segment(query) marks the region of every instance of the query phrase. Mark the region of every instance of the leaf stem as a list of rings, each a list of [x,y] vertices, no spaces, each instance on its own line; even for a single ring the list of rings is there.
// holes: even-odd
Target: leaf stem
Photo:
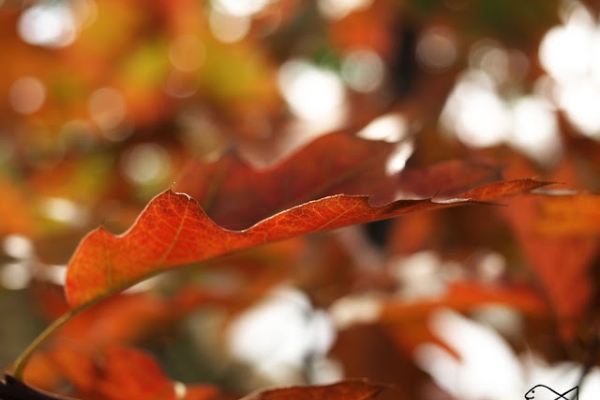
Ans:
[[[23,381],[23,373],[28,362],[33,354],[49,337],[53,333],[62,326],[74,316],[84,309],[80,308],[71,311],[58,318],[33,340],[29,345],[21,354],[15,362],[13,368],[14,372],[13,377],[19,381]]]

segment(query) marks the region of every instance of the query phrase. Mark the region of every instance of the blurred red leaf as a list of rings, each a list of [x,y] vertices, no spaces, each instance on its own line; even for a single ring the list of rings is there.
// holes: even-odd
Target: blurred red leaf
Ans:
[[[511,199],[507,201],[508,206],[498,210],[506,219],[513,230],[541,284],[557,318],[560,332],[564,339],[569,340],[574,337],[577,327],[586,315],[592,291],[591,279],[589,271],[591,263],[598,251],[598,242],[596,238],[583,234],[595,220],[594,213],[595,197],[586,195],[568,196],[555,196],[541,195]],[[567,159],[554,173],[552,177],[558,181],[577,182],[572,160]],[[531,167],[523,162],[516,161],[511,164],[512,174],[533,173]]]
[[[167,399],[203,400],[224,398],[217,388],[210,385],[197,384],[188,386],[174,382],[165,375],[153,357],[140,350],[118,346],[112,346],[104,350],[101,355],[76,351],[66,346],[59,346],[52,351],[38,354],[34,359],[37,364],[42,359],[56,378],[50,381],[54,386],[66,381],[71,384],[77,397],[96,400]],[[372,399],[386,387],[382,385],[359,380],[349,380],[326,386],[309,386],[267,390],[246,396],[243,400],[307,399],[316,400],[326,399],[365,400]],[[45,387],[49,382],[37,380],[35,375],[27,374],[26,379],[29,385],[35,386],[40,383]],[[77,364],[84,368],[77,371]],[[60,355],[66,351],[66,355]]]
[[[455,282],[450,285],[445,293],[438,298],[427,299],[409,302],[394,300],[385,302],[382,310],[381,321],[390,331],[398,344],[407,354],[411,354],[415,347],[426,342],[439,342],[428,329],[428,318],[432,312],[442,307],[446,307],[461,312],[468,312],[486,305],[504,305],[515,309],[528,316],[542,317],[548,314],[548,307],[543,298],[530,288],[513,286],[485,285],[469,282]]]
[[[114,293],[150,276],[179,265],[202,261],[243,249],[296,236],[389,218],[412,212],[437,209],[527,192],[548,183],[525,179],[482,186],[458,198],[435,203],[431,198],[415,200],[396,200],[399,176],[385,174],[386,159],[395,146],[386,142],[365,140],[343,133],[332,133],[318,139],[272,167],[260,170],[252,168],[235,155],[229,155],[214,163],[202,163],[191,166],[178,187],[194,197],[166,191],[152,200],[129,231],[116,237],[101,227],[86,236],[71,259],[67,274],[66,291],[71,307],[76,308]],[[471,163],[446,163],[449,173],[437,165],[431,175],[436,185],[441,182],[440,176],[446,177],[443,189],[448,193],[454,193],[499,179],[497,169],[476,164],[474,175],[467,174]]]
[[[487,285],[470,282],[456,282],[449,285],[447,292],[438,298],[428,300],[404,302],[398,301],[390,301],[385,303],[381,319],[386,323],[392,323],[410,320],[417,316],[422,316],[433,310],[438,309],[443,306],[462,312],[466,312],[473,308],[488,304],[502,304],[517,309],[525,314],[538,316],[546,314],[547,308],[542,298],[531,289],[526,287]]]
[[[553,201],[547,197],[510,199],[508,205],[502,212],[507,218],[523,248],[525,253],[541,282],[545,293],[553,307],[564,339],[571,339],[575,333],[575,328],[585,315],[590,298],[591,292],[589,269],[590,264],[598,250],[598,243],[595,238],[569,235],[565,236],[549,236],[541,233],[535,228],[539,210],[546,201]],[[550,226],[556,226],[557,220]]]
[[[30,202],[25,193],[18,189],[16,185],[7,179],[0,177],[0,195],[2,199],[0,203],[0,235],[13,234],[21,234],[31,236],[35,233],[38,227],[35,221],[34,214],[32,210]]]
[[[90,391],[94,385],[96,380],[96,367],[90,349],[84,349],[73,344],[73,342],[64,341],[59,343],[44,351],[34,354],[28,367],[25,371],[24,377],[24,381],[30,385],[47,391],[60,392],[59,388],[67,382],[79,391]]]
[[[419,196],[453,197],[463,193],[475,187],[483,185],[491,182],[502,180],[502,168],[494,165],[487,164],[482,162],[465,160],[449,160],[451,161],[442,162],[427,168],[419,168],[409,169],[402,172],[399,177],[398,182],[399,187],[405,192]]]
[[[306,203],[277,214],[245,230],[239,231],[226,230],[214,223],[204,212],[195,200],[186,195],[173,193],[169,190],[157,196],[151,201],[130,230],[118,237],[101,228],[93,231],[84,238],[69,264],[66,283],[66,294],[71,307],[77,308],[105,297],[159,272],[185,264],[202,261],[239,250],[300,235],[389,218],[412,212],[437,209],[476,202],[478,198],[471,194],[469,200],[461,199],[437,203],[429,199],[419,200],[399,200],[380,207],[371,207],[367,196],[337,195]],[[511,187],[510,194],[523,193],[547,183],[531,180],[518,181],[518,191],[514,190],[512,181],[493,185],[500,195],[506,195],[505,185]],[[485,191],[486,200],[494,199],[491,191]]]
[[[87,309],[72,318],[59,328],[55,338],[55,342],[67,342],[73,345],[80,346],[98,351],[110,346],[128,344],[139,343],[151,337],[159,337],[169,333],[180,319],[201,305],[216,304],[223,306],[232,302],[231,297],[218,291],[207,288],[191,286],[176,292],[172,297],[162,297],[150,292],[131,293],[112,297],[101,303]],[[66,313],[69,309],[62,292],[57,287],[46,284],[37,284],[35,293],[41,309],[48,319],[55,319]]]
[[[225,228],[234,229],[248,228],[259,221],[281,211],[309,201],[337,194],[370,194],[373,205],[381,205],[394,201],[396,177],[386,174],[386,162],[395,145],[381,141],[366,140],[341,132],[335,132],[316,139],[290,156],[267,168],[255,168],[233,151],[228,153],[216,162],[191,161],[173,189],[178,192],[183,192],[198,200],[206,214],[216,223]]]
[[[589,194],[577,194],[575,195],[551,196],[546,197],[540,205],[540,211],[536,226],[539,233],[548,237],[569,236],[597,236],[600,232],[600,196]]]
[[[358,380],[349,380],[329,385],[321,386],[301,386],[279,389],[266,390],[246,396],[241,400],[290,400],[294,399],[311,400],[367,400],[374,399],[385,387],[381,385]]]
[[[337,194],[356,195],[369,195],[371,204],[378,207],[398,199],[398,192],[402,193],[403,198],[413,197],[424,198],[436,197],[445,198],[452,197],[486,184],[502,180],[501,167],[476,161],[452,160],[421,169],[407,169],[398,174],[389,174],[386,170],[387,160],[398,144],[359,138],[344,132],[335,132],[320,137],[276,164],[266,168],[255,168],[234,152],[228,153],[216,162],[191,161],[172,190],[187,193],[198,201],[207,215],[221,227],[231,229],[244,229],[276,213],[309,201]]]
[[[532,179],[518,179],[514,180],[494,183],[476,188],[467,192],[462,194],[461,197],[467,199],[475,199],[479,201],[491,201],[499,198],[506,197],[528,192],[531,190],[536,188],[532,186]]]
[[[419,398],[421,385],[416,383],[422,383],[425,375],[412,363],[411,359],[403,354],[389,336],[384,327],[379,324],[355,324],[339,331],[337,339],[330,354],[344,366],[344,373],[347,379],[366,379],[377,382],[385,382],[393,386],[395,390],[385,390],[377,396],[379,400],[405,400]]]
[[[393,36],[389,34],[393,31],[394,18],[393,14],[389,12],[389,1],[376,1],[372,6],[353,12],[341,19],[330,25],[330,30],[331,40],[335,42],[340,48],[346,51],[369,48],[384,56],[388,56],[393,47]]]
[[[101,371],[95,384],[94,392],[101,395],[94,397],[105,400],[154,399],[174,400],[180,397],[176,394],[175,383],[165,376],[154,358],[141,351],[129,348],[115,347],[109,349],[103,354],[104,358]],[[217,389],[210,387],[204,394],[206,399],[213,398],[218,393]]]
[[[219,390],[210,385],[197,384],[189,386],[174,382],[165,375],[154,358],[141,350],[118,346],[112,346],[106,349],[101,356],[99,354],[75,350],[67,345],[60,345],[47,352],[38,354],[34,359],[34,364],[48,364],[54,379],[49,380],[45,377],[29,373],[25,377],[29,385],[56,390],[60,383],[68,382],[74,388],[74,395],[81,398],[96,400],[119,400],[140,399],[173,400],[177,399],[192,400],[201,400],[216,399],[220,397]],[[54,398],[52,394],[47,398]]]

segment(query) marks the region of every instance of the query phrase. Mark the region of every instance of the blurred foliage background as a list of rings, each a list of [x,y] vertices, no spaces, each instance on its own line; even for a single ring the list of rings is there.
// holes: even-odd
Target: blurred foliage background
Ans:
[[[506,163],[514,175],[552,177],[580,189],[595,191],[599,186],[600,92],[600,46],[596,2],[532,0],[522,2],[459,0],[72,0],[28,1],[0,0],[0,220],[2,263],[0,267],[0,364],[8,366],[32,338],[62,309],[59,291],[66,263],[83,235],[100,224],[117,233],[126,230],[152,196],[176,184],[191,160],[213,161],[233,149],[258,169],[271,165],[321,134],[336,130],[358,131],[372,122],[368,137],[408,143],[398,155],[395,168],[420,167],[451,159],[480,157]],[[312,307],[325,310],[357,287],[346,266],[366,262],[388,265],[417,259],[425,278],[410,276],[412,288],[425,285],[425,293],[434,293],[444,262],[459,262],[459,276],[549,287],[517,248],[524,238],[510,234],[507,224],[481,210],[455,210],[408,218],[384,226],[371,226],[369,232],[353,230],[295,240],[220,261],[214,275],[188,268],[137,291],[157,290],[166,297],[196,281],[227,287],[231,275],[253,283],[243,301],[227,306],[227,317],[212,309],[172,323],[179,333],[150,330],[133,340],[155,351],[169,373],[185,381],[214,380],[232,391],[242,391],[261,386],[223,361],[234,356],[216,351],[210,340],[225,341],[222,325],[262,296],[276,282],[291,282],[305,291],[292,293],[292,303],[319,321]],[[443,398],[411,356],[412,347],[433,337],[424,328],[429,309],[401,322],[415,328],[395,335],[376,324],[342,335],[326,329],[324,345],[298,345],[292,373],[268,378],[270,383],[319,382],[321,376],[366,375],[404,385],[406,398]],[[511,343],[516,348],[535,347],[546,361],[585,360],[585,348],[573,338],[587,338],[584,327],[564,342],[555,319],[545,316],[525,317],[515,304],[515,313],[528,322]],[[595,294],[576,304],[552,303],[557,314],[594,315]],[[318,370],[314,354],[328,354],[335,341],[337,363]],[[578,274],[569,291],[590,283],[590,275]],[[583,262],[583,268],[592,268],[596,241]],[[366,292],[398,283],[368,282]],[[259,356],[248,356],[243,364],[269,364]],[[321,289],[337,280],[343,283],[327,292]],[[438,305],[456,306],[451,301],[439,300]],[[376,261],[364,261],[370,253]]]

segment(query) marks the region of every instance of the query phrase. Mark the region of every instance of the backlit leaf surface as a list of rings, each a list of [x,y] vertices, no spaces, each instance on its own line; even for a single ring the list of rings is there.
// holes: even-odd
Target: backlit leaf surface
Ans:
[[[477,202],[479,193],[470,193],[467,200],[459,198],[452,201],[435,202],[430,199],[416,200],[400,200],[378,207],[371,206],[367,196],[334,195],[293,207],[264,220],[245,230],[235,231],[224,229],[211,220],[192,197],[167,190],[153,199],[132,227],[124,234],[116,236],[101,228],[94,230],[84,238],[70,262],[67,273],[66,292],[71,308],[77,308],[105,297],[159,272],[185,264],[202,261],[239,250],[300,235],[317,232],[394,217],[411,212],[430,210]],[[531,180],[520,180],[515,188],[514,181],[494,184],[489,190],[482,190],[482,198],[487,201],[495,199],[493,192],[502,195],[523,193],[548,183]]]

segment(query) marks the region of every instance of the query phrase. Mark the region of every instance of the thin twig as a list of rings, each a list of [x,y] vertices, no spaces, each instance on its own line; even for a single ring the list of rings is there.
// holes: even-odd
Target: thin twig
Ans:
[[[69,312],[60,317],[50,325],[33,341],[29,345],[19,357],[14,364],[13,368],[14,374],[14,379],[21,381],[23,380],[23,376],[24,370],[29,360],[33,354],[49,337],[53,333],[62,326],[74,316],[79,313],[82,309],[77,309]]]

